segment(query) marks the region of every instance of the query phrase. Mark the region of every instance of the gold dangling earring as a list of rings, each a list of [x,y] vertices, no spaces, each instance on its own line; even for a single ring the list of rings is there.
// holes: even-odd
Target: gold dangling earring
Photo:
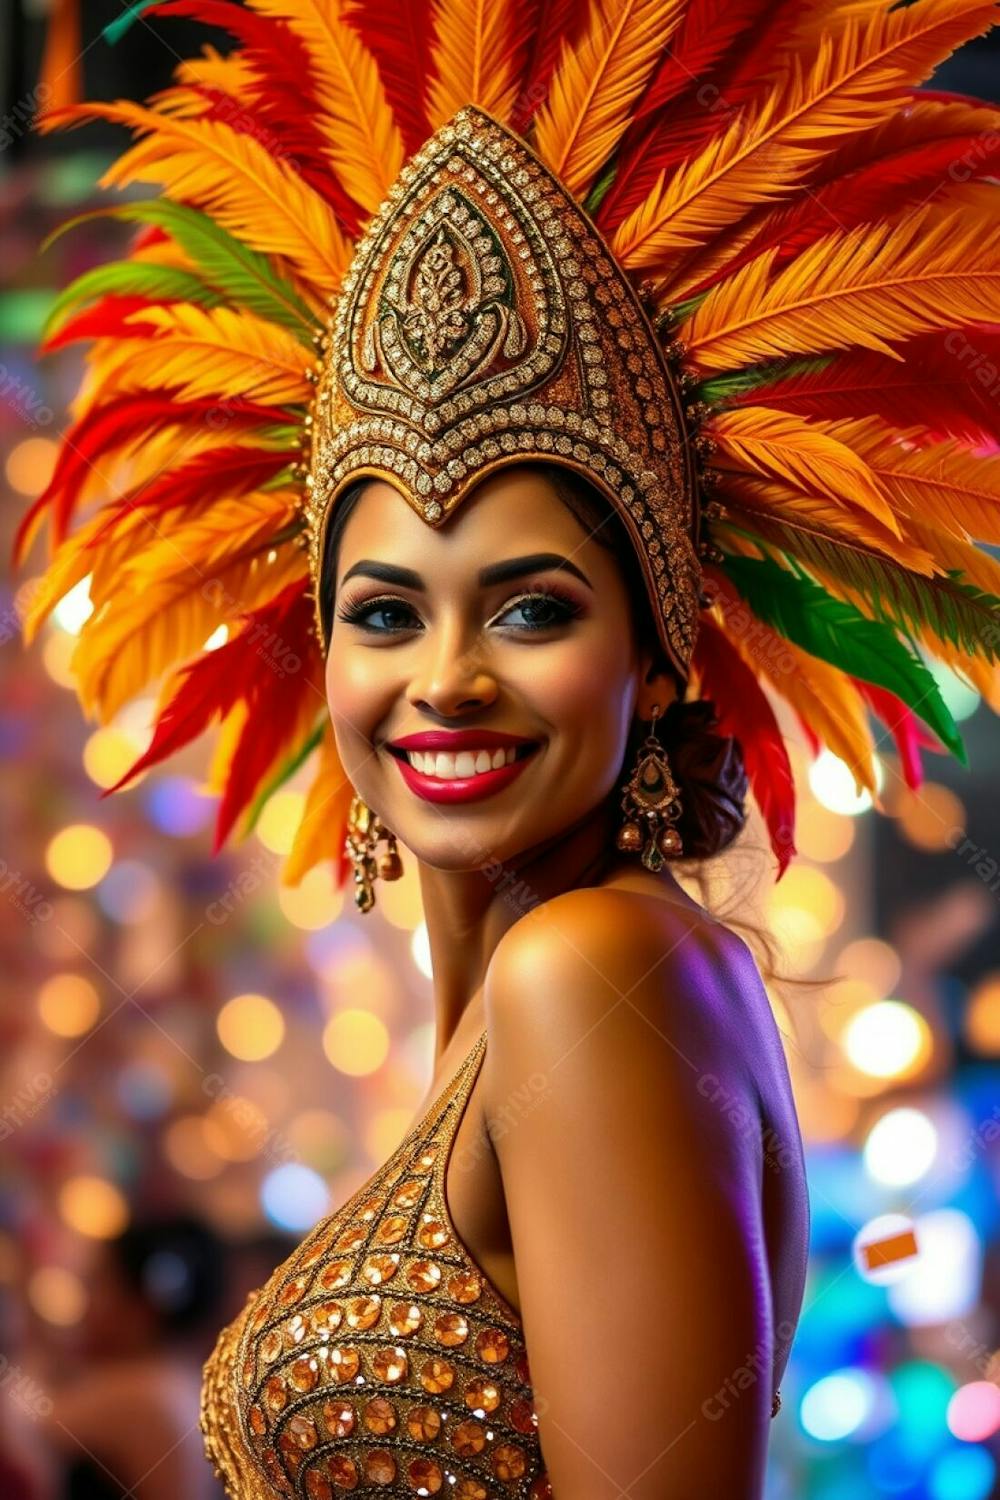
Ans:
[[[674,824],[680,815],[681,808],[678,788],[673,778],[668,758],[656,735],[655,728],[660,708],[654,703],[650,731],[639,750],[636,765],[623,791],[621,805],[627,820],[620,828],[617,837],[617,847],[626,852],[636,852],[642,848],[641,863],[655,873],[662,868],[664,858],[682,853],[682,840]]]
[[[388,880],[397,880],[404,872],[395,837],[356,793],[351,801],[344,849],[354,864],[355,904],[362,913],[368,913],[375,905],[374,880],[378,877]],[[388,846],[376,862],[375,847],[383,837]]]

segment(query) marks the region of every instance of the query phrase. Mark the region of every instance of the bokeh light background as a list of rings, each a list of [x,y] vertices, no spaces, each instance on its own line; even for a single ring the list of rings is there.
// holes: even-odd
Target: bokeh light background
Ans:
[[[72,593],[30,653],[20,646],[18,596],[41,566],[38,549],[23,574],[0,585],[3,690],[0,711],[0,991],[0,1286],[22,1310],[4,1330],[3,1354],[67,1339],[86,1308],[91,1248],[152,1208],[192,1209],[232,1244],[272,1243],[272,1264],[319,1216],[340,1204],[398,1143],[429,1080],[433,1041],[427,950],[412,859],[400,884],[380,887],[376,916],[361,919],[320,869],[291,891],[276,881],[304,802],[299,777],[272,799],[245,845],[209,856],[214,807],[203,743],[104,802],[99,795],[147,745],[153,699],[137,702],[104,729],[83,723],[69,683],[74,638],[89,608],[85,585]],[[813,1219],[812,1262],[805,1307],[772,1436],[768,1496],[818,1499],[982,1500],[1000,1494],[1000,1332],[998,1328],[1000,1123],[1000,724],[972,691],[946,670],[938,678],[967,739],[971,770],[929,754],[925,787],[907,792],[889,744],[881,746],[883,817],[857,796],[849,771],[828,753],[811,769],[798,749],[801,857],[762,905],[790,972],[814,982],[773,987],[807,1147]],[[0,423],[5,557],[19,513],[45,485],[80,366],[73,348],[39,364],[32,349],[57,289],[122,246],[122,227],[98,220],[38,253],[56,223],[101,201],[93,186],[117,139],[99,128],[34,143],[10,108],[29,97],[40,59],[41,10],[7,2],[4,90],[8,113],[0,236]],[[107,98],[160,86],[200,33],[179,22],[139,27],[113,50],[97,34],[120,6],[87,6],[86,91]],[[1000,100],[1000,48],[995,38],[962,49],[935,84]]]

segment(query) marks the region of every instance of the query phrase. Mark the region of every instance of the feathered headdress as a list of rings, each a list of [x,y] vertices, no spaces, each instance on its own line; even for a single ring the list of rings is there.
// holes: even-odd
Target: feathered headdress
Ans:
[[[797,3],[785,0],[357,0],[162,0],[132,9],[195,18],[230,31],[238,48],[181,63],[174,84],[148,103],[95,103],[49,112],[46,130],[99,117],[130,126],[136,140],[104,175],[103,186],[155,183],[161,195],[104,210],[139,226],[127,260],[86,273],[56,300],[44,348],[94,341],[51,482],[23,519],[14,548],[19,562],[47,518],[51,560],[25,611],[26,642],[65,593],[89,575],[92,607],[71,661],[83,709],[103,722],[153,683],[161,689],[152,744],[113,789],[217,724],[211,784],[221,795],[215,850],[237,824],[247,834],[268,797],[310,757],[316,771],[283,879],[292,884],[325,856],[345,878],[344,831],[352,790],[338,761],[325,701],[316,587],[323,522],[346,480],[364,471],[390,475],[433,525],[496,457],[536,451],[607,480],[616,441],[629,455],[610,492],[636,541],[666,648],[740,742],[781,871],[793,852],[793,778],[765,686],[789,702],[814,752],[828,746],[874,789],[872,714],[895,739],[905,776],[916,785],[922,744],[964,750],[924,655],[945,661],[999,707],[1000,565],[975,542],[1000,543],[1000,224],[997,220],[1000,111],[963,96],[917,91],[942,59],[998,20],[994,0]],[[444,257],[476,292],[475,325],[500,330],[487,367],[440,386],[441,333],[421,322],[417,280]],[[599,382],[565,381],[548,405],[530,385],[558,379],[568,342],[581,354],[580,318],[551,315],[570,277],[583,284],[591,334],[630,375],[635,407],[626,432],[586,401]],[[558,200],[615,285],[575,276],[546,233]],[[534,184],[528,234],[498,177],[519,193]],[[398,392],[374,413],[363,382],[392,379]],[[343,432],[364,413],[380,425],[363,444]],[[470,136],[500,143],[500,156],[469,157]],[[464,226],[438,200],[453,179]],[[491,450],[461,424],[483,419]],[[486,397],[457,399],[474,376]]]

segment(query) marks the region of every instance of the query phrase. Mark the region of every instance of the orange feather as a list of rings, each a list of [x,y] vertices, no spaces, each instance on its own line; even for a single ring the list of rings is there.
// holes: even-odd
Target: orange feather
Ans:
[[[551,81],[549,95],[535,117],[535,145],[539,155],[574,195],[583,196],[600,168],[612,155],[631,120],[633,109],[655,66],[682,21],[686,0],[592,0],[586,30],[574,45],[563,44],[560,61]]]
[[[477,104],[502,122],[508,119],[517,97],[519,85],[515,51],[512,47],[512,0],[436,0],[433,12],[434,35],[431,45],[433,71],[429,78],[427,101],[428,120],[433,131],[445,123],[466,104]]]

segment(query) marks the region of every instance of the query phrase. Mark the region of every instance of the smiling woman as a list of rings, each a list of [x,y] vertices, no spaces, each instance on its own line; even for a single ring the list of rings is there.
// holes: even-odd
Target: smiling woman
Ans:
[[[1000,251],[992,153],[953,182],[954,141],[985,140],[997,122],[971,99],[914,93],[951,49],[995,24],[995,0],[922,0],[906,5],[633,0],[513,7],[503,1],[162,0],[151,9],[225,23],[242,47],[188,61],[149,108],[121,102],[53,112],[46,126],[97,116],[132,126],[138,138],[104,180],[160,182],[164,196],[114,210],[142,227],[127,261],[83,276],[56,304],[49,345],[96,335],[96,349],[50,484],[21,523],[19,557],[49,512],[57,550],[26,615],[26,636],[86,576],[94,606],[72,659],[83,703],[107,717],[169,669],[151,745],[110,792],[218,724],[216,848],[305,762],[314,772],[285,880],[328,860],[370,913],[378,880],[399,875],[398,836],[418,868],[433,971],[436,1047],[431,1088],[398,1150],[348,1202],[321,1221],[222,1333],[204,1374],[205,1446],[233,1500],[328,1500],[349,1489],[470,1500],[685,1500],[697,1493],[760,1500],[769,1430],[802,1301],[809,1213],[799,1132],[782,1045],[758,970],[741,938],[684,893],[671,862],[717,855],[740,833],[750,790],[779,878],[794,855],[795,790],[775,693],[815,754],[831,749],[873,791],[877,764],[869,712],[891,732],[912,785],[928,735],[962,756],[959,731],[917,645],[994,696],[1000,568],[973,540],[1000,541],[997,412],[951,341],[988,349],[1000,319]],[[76,507],[119,469],[125,478],[70,537]]]

